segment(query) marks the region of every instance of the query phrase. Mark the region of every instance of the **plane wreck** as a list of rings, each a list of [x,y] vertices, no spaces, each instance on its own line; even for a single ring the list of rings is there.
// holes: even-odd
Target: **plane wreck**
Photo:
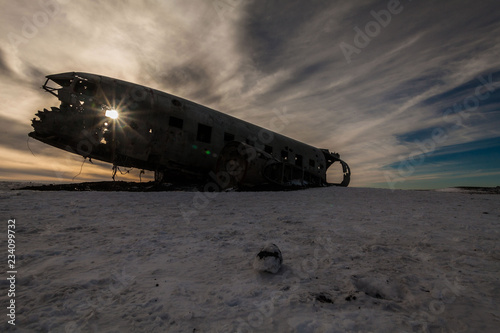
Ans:
[[[154,171],[156,180],[161,181],[167,174],[179,174],[215,180],[221,189],[237,186],[250,187],[267,184],[286,186],[298,185],[307,186],[320,186],[331,185],[348,186],[350,179],[350,168],[336,153],[314,147],[220,112],[170,94],[132,83],[103,76],[78,72],[70,72],[47,76],[42,88],[59,99],[60,106],[38,112],[32,122],[34,130],[28,136],[47,144],[89,158],[111,163],[115,172],[118,166]],[[337,161],[342,166],[343,180],[335,184],[327,183],[326,170]]]

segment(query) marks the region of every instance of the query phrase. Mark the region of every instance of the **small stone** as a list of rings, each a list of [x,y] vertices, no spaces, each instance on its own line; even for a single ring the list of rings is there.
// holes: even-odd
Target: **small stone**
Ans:
[[[279,248],[274,244],[270,243],[262,248],[259,252],[254,259],[253,264],[254,269],[260,272],[266,272],[274,274],[278,272],[281,267],[282,261],[282,254]]]

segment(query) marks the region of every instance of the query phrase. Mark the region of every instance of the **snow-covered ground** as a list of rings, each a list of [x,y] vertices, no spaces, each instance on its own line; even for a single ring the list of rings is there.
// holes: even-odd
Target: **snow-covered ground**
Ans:
[[[135,193],[121,192],[44,192],[8,190],[9,184],[4,184],[0,196],[0,208],[4,228],[2,239],[5,267],[7,263],[7,220],[16,219],[16,327],[19,332],[390,332],[497,332],[500,325],[500,195],[332,187],[288,192],[234,192],[220,193],[174,192]],[[276,243],[283,253],[283,265],[277,274],[259,273],[251,267],[255,256],[266,243]],[[0,301],[3,313],[0,331],[14,331],[7,322],[8,282],[4,277]]]

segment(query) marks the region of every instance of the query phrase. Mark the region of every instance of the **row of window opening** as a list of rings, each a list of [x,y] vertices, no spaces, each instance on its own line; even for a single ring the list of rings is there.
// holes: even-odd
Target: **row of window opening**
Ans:
[[[197,136],[196,140],[200,142],[211,143],[212,127],[210,126],[199,123],[198,125]],[[171,116],[169,120],[169,126],[174,128],[183,129],[183,119]],[[299,154],[295,154],[294,161],[294,165],[302,167],[303,165],[303,156]],[[235,140],[235,135],[224,131],[224,142],[230,142]],[[281,150],[281,157],[283,161],[289,161],[289,151],[285,150]],[[273,147],[269,145],[264,145],[264,151],[269,154],[273,154]],[[315,160],[309,158],[309,166],[314,168],[316,164]],[[253,146],[256,144],[251,140],[247,139],[246,143]],[[319,165],[317,169],[320,169]]]

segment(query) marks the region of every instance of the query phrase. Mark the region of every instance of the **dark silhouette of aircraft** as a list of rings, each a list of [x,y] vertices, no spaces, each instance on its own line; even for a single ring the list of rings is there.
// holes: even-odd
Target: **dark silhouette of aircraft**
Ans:
[[[251,187],[266,184],[284,186],[318,186],[333,185],[348,186],[350,179],[350,168],[336,153],[314,147],[201,105],[151,88],[103,76],[78,72],[49,75],[42,88],[60,100],[60,106],[38,112],[32,122],[34,130],[28,136],[50,145],[86,157],[111,163],[115,172],[119,166],[155,171],[155,180],[160,181],[170,174],[203,178],[210,177],[223,189],[236,186]],[[329,184],[326,179],[326,171],[334,162],[340,162],[343,172],[343,181],[337,184]]]

